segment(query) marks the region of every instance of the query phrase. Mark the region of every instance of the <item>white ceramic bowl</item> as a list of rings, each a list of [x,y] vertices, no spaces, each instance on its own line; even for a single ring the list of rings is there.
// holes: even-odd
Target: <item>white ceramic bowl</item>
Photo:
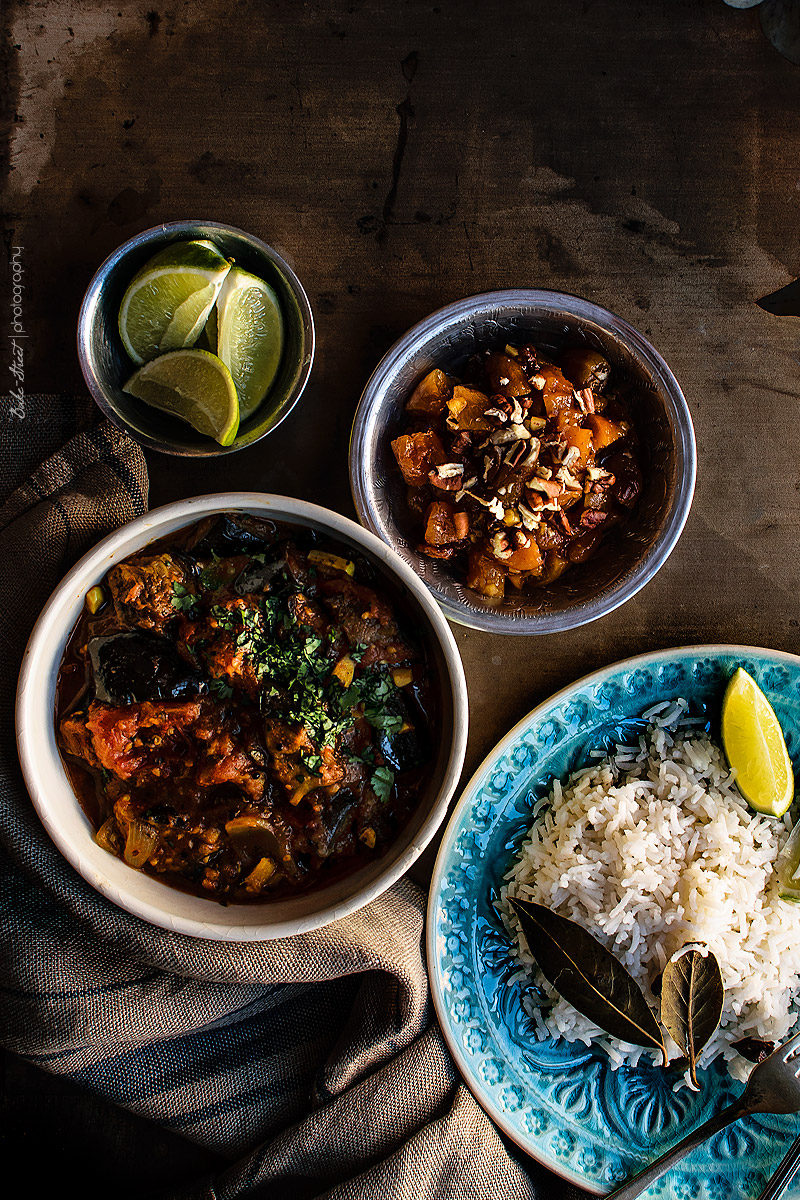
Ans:
[[[267,940],[313,930],[349,914],[384,892],[409,869],[441,824],[459,779],[465,754],[468,722],[468,702],[463,667],[452,633],[434,600],[409,566],[374,535],[344,517],[318,506],[286,497],[244,492],[209,495],[173,503],[148,513],[105,538],[78,562],[56,589],[40,615],[26,649],[18,686],[16,719],[19,756],[31,799],[50,837],[72,866],[100,893],[129,912],[159,927],[196,937],[233,941]],[[437,757],[429,784],[408,824],[379,859],[324,887],[297,896],[256,904],[219,904],[212,899],[189,895],[131,868],[96,844],[91,826],[72,789],[55,741],[56,680],[67,640],[81,612],[87,590],[99,581],[111,566],[156,540],[214,513],[236,510],[266,516],[276,521],[317,529],[365,556],[402,595],[425,642],[440,684],[441,707]]]

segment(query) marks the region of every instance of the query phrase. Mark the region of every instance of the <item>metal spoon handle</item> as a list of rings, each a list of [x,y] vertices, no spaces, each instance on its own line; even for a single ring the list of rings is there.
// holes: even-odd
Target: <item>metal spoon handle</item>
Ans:
[[[734,1121],[747,1114],[751,1109],[737,1102],[705,1122],[638,1174],[607,1196],[605,1200],[634,1200],[653,1182],[695,1148],[719,1131]]]
[[[774,1200],[793,1178],[800,1166],[800,1136],[794,1142],[757,1200]]]

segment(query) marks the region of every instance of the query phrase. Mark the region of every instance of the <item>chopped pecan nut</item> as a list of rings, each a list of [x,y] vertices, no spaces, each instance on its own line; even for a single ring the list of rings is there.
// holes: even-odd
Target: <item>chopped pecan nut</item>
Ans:
[[[554,514],[556,519],[561,525],[568,537],[572,537],[574,532],[564,509],[559,507]]]
[[[451,448],[452,455],[461,455],[471,448],[472,444],[472,434],[468,431],[460,431],[452,441]]]
[[[507,536],[501,532],[496,532],[490,540],[491,551],[495,558],[502,560],[510,558],[513,552],[509,547]]]
[[[461,474],[442,478],[435,469],[430,471],[428,477],[430,484],[437,489],[447,491],[456,491],[460,489],[462,480],[463,468]]]
[[[455,552],[453,546],[444,546],[436,547],[423,543],[417,547],[417,552],[432,558],[446,560],[451,558]]]
[[[510,466],[514,467],[518,465],[520,461],[526,454],[527,446],[524,441],[518,441],[512,448],[505,457],[504,462]]]
[[[561,483],[556,480],[543,479],[535,476],[534,478],[526,482],[525,487],[532,491],[539,492],[545,495],[549,498],[554,499],[560,495],[564,489]]]
[[[608,512],[600,510],[587,510],[582,513],[579,524],[582,528],[593,528],[605,523],[609,516]]]

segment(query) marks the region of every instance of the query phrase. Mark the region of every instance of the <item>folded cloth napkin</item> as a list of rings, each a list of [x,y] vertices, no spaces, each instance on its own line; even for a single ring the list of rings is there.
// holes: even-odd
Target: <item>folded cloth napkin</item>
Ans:
[[[84,400],[27,396],[25,418],[5,417],[0,436],[0,636],[3,652],[0,676],[0,798],[0,844],[2,889],[0,1038],[8,1048],[48,1071],[64,1074],[96,1093],[226,1156],[232,1165],[220,1175],[169,1193],[174,1200],[257,1198],[368,1197],[514,1200],[572,1192],[533,1164],[524,1170],[458,1077],[431,1014],[423,954],[424,897],[406,880],[361,911],[318,932],[263,944],[207,942],[157,929],[113,906],[73,871],[45,834],[26,793],[14,747],[13,710],[17,674],[27,637],[45,600],[68,568],[93,542],[146,509],[147,473],[142,451]]]

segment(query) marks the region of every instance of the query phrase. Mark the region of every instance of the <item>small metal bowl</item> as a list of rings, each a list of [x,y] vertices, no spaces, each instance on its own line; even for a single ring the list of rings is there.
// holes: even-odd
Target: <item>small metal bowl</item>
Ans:
[[[257,442],[278,426],[299,400],[309,376],[314,358],[315,334],[312,312],[306,293],[291,267],[275,250],[251,234],[220,223],[204,221],[183,221],[163,224],[143,232],[120,246],[98,269],[85,294],[79,316],[77,338],[80,365],[90,393],[107,416],[142,445],[169,454],[204,457],[229,454]],[[121,389],[136,369],[124,348],[118,331],[118,315],[124,293],[133,276],[153,255],[171,243],[191,239],[207,239],[242,268],[266,280],[278,293],[285,322],[285,345],[278,374],[263,405],[242,424],[232,445],[222,447],[184,423],[145,404]]]
[[[360,522],[394,548],[423,580],[449,619],[488,632],[529,635],[556,633],[594,621],[628,601],[656,574],[675,546],[690,510],[696,475],[696,450],[691,416],[679,384],[662,358],[644,337],[618,316],[584,299],[550,290],[503,290],[469,297],[438,310],[409,330],[384,356],[366,385],[355,415],[350,447],[350,485]],[[608,358],[616,380],[634,385],[632,418],[642,447],[644,490],[630,518],[610,532],[597,554],[548,587],[507,595],[501,602],[483,598],[457,578],[445,562],[433,560],[415,551],[422,537],[406,504],[406,488],[389,444],[403,430],[405,402],[420,379],[435,366],[458,376],[473,353],[531,341],[553,356],[568,345],[586,344]]]

